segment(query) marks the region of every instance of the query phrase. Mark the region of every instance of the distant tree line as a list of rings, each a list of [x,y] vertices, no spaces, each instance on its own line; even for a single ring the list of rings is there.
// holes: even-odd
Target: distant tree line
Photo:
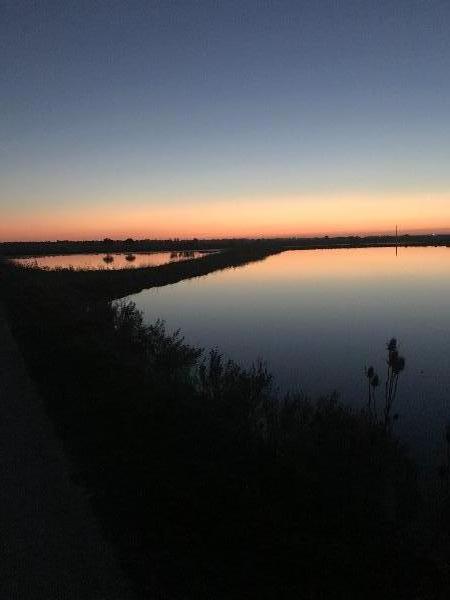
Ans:
[[[122,240],[115,240],[108,238],[101,240],[79,241],[64,240],[50,241],[13,242],[6,242],[0,243],[0,255],[7,256],[33,256],[84,253],[145,252],[158,251],[216,249],[231,248],[249,245],[260,245],[276,248],[287,248],[354,247],[380,245],[393,245],[397,242],[403,245],[445,245],[450,244],[450,235],[409,235],[405,234],[398,237],[392,236],[340,236],[336,237],[328,236],[307,238],[303,237],[265,238],[254,238],[184,239],[174,238],[162,240],[156,239],[148,239],[136,240],[129,238]]]

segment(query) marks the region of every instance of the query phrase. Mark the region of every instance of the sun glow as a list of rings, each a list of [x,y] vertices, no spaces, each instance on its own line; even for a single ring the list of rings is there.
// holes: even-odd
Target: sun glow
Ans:
[[[450,225],[450,197],[442,195],[428,196],[423,195],[387,197],[352,195],[354,196],[267,198],[258,201],[244,198],[214,201],[159,203],[153,199],[147,203],[128,200],[115,200],[109,205],[98,205],[43,209],[38,213],[28,214],[26,219],[12,210],[0,221],[0,238],[5,240],[70,239],[89,239],[106,237],[121,238],[129,237],[142,238],[192,238],[256,237],[361,234],[392,232],[397,222],[403,232],[426,231],[442,231]]]

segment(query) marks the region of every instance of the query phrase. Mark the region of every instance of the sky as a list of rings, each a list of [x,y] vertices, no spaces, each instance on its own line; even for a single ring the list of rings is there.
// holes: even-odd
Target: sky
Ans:
[[[393,231],[397,223],[402,232],[450,230],[450,2],[446,0],[335,0],[83,1],[0,0],[0,240],[207,237],[358,234]]]

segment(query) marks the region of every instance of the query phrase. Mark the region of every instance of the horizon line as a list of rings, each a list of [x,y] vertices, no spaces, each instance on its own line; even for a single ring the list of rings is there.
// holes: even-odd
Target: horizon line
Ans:
[[[0,244],[41,243],[82,243],[125,242],[129,241],[136,242],[153,241],[158,242],[214,241],[264,240],[329,239],[356,238],[386,237],[399,238],[407,236],[441,236],[450,235],[450,228],[428,229],[412,229],[402,232],[401,228],[398,228],[398,233],[394,227],[393,230],[379,232],[350,232],[329,234],[325,233],[309,234],[280,234],[267,236],[263,235],[254,236],[224,236],[218,237],[202,236],[180,237],[176,236],[170,237],[136,237],[128,236],[121,238],[113,238],[108,236],[99,238],[58,238],[36,239],[8,239],[0,240]]]

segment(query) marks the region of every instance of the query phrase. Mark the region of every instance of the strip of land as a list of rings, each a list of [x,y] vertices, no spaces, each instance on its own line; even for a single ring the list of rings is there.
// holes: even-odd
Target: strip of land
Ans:
[[[283,249],[256,247],[252,245],[242,248],[225,250],[221,252],[209,253],[199,258],[170,263],[154,267],[120,269],[80,270],[66,269],[48,270],[29,268],[23,268],[23,278],[31,283],[36,282],[45,287],[52,287],[57,294],[63,289],[71,289],[73,294],[80,294],[84,299],[88,298],[92,301],[109,301],[124,297],[152,287],[168,285],[187,279],[203,276],[215,271],[238,267],[251,262],[262,260],[269,256],[283,251]],[[2,270],[0,262],[0,276],[7,278],[9,269]]]

